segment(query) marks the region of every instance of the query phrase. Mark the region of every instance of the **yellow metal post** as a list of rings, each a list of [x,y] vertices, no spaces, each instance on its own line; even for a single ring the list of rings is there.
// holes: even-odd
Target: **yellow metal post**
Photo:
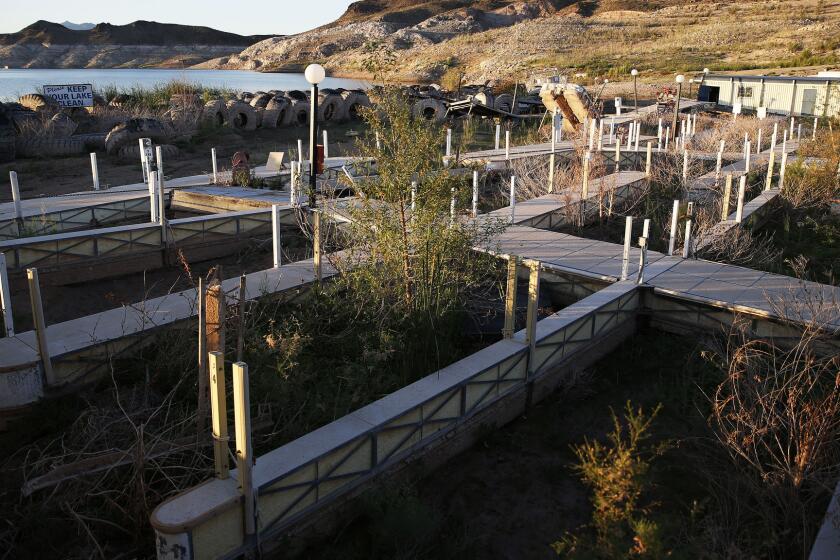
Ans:
[[[218,479],[229,479],[228,444],[229,439],[228,432],[225,377],[224,364],[224,353],[216,351],[208,353],[208,368],[210,385],[212,429],[213,438],[215,473]]]

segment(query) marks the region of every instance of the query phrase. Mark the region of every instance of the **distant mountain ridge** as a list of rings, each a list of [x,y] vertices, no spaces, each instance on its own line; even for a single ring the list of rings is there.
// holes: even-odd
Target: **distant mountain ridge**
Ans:
[[[92,23],[81,23],[79,24],[68,21],[65,21],[60,24],[69,29],[74,30],[88,30],[94,28],[96,24]]]
[[[243,36],[206,27],[161,23],[141,20],[125,25],[99,23],[88,29],[72,29],[63,24],[40,20],[15,33],[0,34],[0,65],[29,68],[87,68],[179,67],[192,65],[211,58],[240,51],[270,36]]]

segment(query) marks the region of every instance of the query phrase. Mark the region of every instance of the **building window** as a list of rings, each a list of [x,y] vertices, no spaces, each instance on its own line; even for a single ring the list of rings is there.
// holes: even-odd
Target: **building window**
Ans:
[[[740,98],[752,98],[753,94],[753,87],[738,86],[738,91],[737,96]]]

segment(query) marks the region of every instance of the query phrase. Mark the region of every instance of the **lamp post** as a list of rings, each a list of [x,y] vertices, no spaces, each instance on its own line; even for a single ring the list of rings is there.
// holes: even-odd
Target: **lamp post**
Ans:
[[[637,80],[638,70],[634,68],[630,71],[633,78],[634,90],[634,108],[637,113],[638,111],[637,86]]]
[[[671,131],[673,141],[676,140],[677,134],[677,127],[682,85],[685,79],[684,75],[681,74],[677,75],[675,80],[678,85],[678,90],[676,99]]]
[[[310,182],[308,195],[310,208],[315,208],[317,204],[316,199],[317,192],[316,170],[318,127],[317,115],[318,107],[318,84],[324,80],[325,76],[325,70],[320,64],[310,64],[305,70],[304,74],[307,81],[312,85],[311,92],[310,123],[310,149],[309,153],[310,165]]]

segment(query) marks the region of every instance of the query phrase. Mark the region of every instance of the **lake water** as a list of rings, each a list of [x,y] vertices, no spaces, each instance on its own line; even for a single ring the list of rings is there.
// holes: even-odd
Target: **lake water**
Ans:
[[[113,85],[119,88],[128,88],[134,86],[148,87],[169,82],[173,80],[182,80],[204,86],[229,88],[238,91],[308,89],[310,86],[302,74],[282,73],[263,73],[251,71],[225,70],[124,69],[0,69],[0,100],[8,101],[15,100],[22,94],[34,92],[44,85],[79,84],[92,84],[97,89]],[[368,87],[368,82],[357,80],[326,78],[320,87],[334,88],[341,87],[348,89]]]

